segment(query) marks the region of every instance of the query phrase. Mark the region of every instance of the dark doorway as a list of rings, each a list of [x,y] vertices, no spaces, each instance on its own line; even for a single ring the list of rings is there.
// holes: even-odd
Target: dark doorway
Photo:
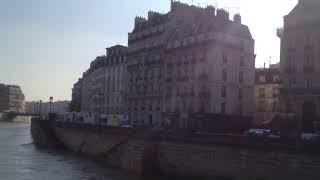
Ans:
[[[305,132],[313,132],[314,128],[313,123],[316,119],[316,105],[314,103],[310,102],[306,102],[303,104],[302,111],[302,131]]]
[[[153,124],[153,119],[152,115],[149,115],[149,123],[151,127]]]

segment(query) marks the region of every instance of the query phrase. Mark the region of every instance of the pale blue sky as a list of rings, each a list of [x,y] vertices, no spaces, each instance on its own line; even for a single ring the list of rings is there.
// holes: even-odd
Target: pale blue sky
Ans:
[[[0,83],[20,85],[28,100],[47,100],[51,95],[57,100],[70,100],[73,83],[77,80],[88,67],[91,60],[97,56],[105,53],[105,48],[117,44],[127,45],[127,33],[132,30],[135,15],[146,16],[149,10],[164,12],[170,11],[170,0],[63,0],[0,0]],[[279,60],[279,40],[276,36],[276,28],[282,26],[283,16],[289,12],[297,2],[297,0],[270,0],[266,1],[256,0],[193,0],[194,4],[204,6],[208,4],[227,9],[232,13],[241,12],[243,23],[248,25],[256,42],[256,66],[261,68],[271,55],[273,63]],[[192,3],[192,0],[182,0],[182,2]]]

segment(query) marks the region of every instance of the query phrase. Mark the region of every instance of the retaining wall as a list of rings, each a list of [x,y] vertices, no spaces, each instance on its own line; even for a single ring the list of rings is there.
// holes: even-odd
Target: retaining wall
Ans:
[[[41,123],[35,122],[39,125],[32,125],[34,131],[42,131],[51,132],[45,128],[51,128],[53,133],[48,136],[54,135],[64,146],[73,151],[81,153],[85,155],[96,157],[110,165],[141,174],[155,174],[171,176],[194,177],[214,177],[219,176],[237,179],[283,180],[287,179],[294,180],[315,179],[320,180],[320,158],[319,153],[310,154],[297,151],[295,147],[290,145],[282,146],[281,144],[259,141],[255,143],[241,139],[214,137],[207,138],[193,137],[181,137],[167,134],[147,133],[143,131],[131,129],[103,128],[87,126],[56,123]],[[38,136],[38,133],[33,133],[33,136]]]

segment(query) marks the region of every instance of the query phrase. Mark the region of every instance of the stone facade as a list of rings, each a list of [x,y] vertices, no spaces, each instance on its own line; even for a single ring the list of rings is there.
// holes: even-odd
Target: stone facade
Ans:
[[[126,56],[127,47],[117,45],[113,47],[107,48],[107,55],[106,66],[104,71],[105,75],[104,77],[105,81],[104,100],[103,112],[107,114],[118,114],[125,115],[125,99],[126,77]]]
[[[255,120],[254,124],[256,125],[260,125],[267,124],[271,122],[278,112],[280,103],[280,91],[281,85],[280,76],[280,72],[279,68],[264,68],[262,69],[256,69],[255,76],[255,109],[256,107],[255,114]]]
[[[125,107],[124,99],[125,100],[126,72],[126,47],[118,45],[108,48],[106,55],[97,57],[94,61],[91,62],[90,67],[84,74],[83,72],[83,77],[74,85],[73,92],[72,104],[77,110],[78,106],[77,105],[81,102],[80,109],[81,112],[98,112],[108,114],[125,114],[124,106]]]
[[[161,14],[149,11],[147,20],[141,17],[136,17],[134,30],[128,35],[127,72],[127,92],[126,96],[127,104],[127,110],[129,118],[134,125],[147,125],[152,126],[160,124],[162,119],[161,113],[162,109],[163,76],[163,69],[165,54],[165,44],[166,34],[169,18],[169,14]]]
[[[301,131],[308,132],[313,131],[313,123],[319,120],[320,112],[320,61],[318,61],[320,54],[320,43],[319,39],[320,35],[320,15],[319,11],[320,5],[320,1],[316,0],[300,0],[297,5],[288,15],[284,17],[284,29],[278,32],[278,34],[281,39],[281,59],[280,63],[281,69],[281,76],[283,83],[283,87],[281,91],[282,112],[289,113],[295,113],[296,118],[299,122]]]
[[[195,113],[199,112],[216,114],[235,115],[253,116],[254,103],[253,102],[254,78],[255,57],[254,52],[254,41],[247,26],[241,24],[241,19],[240,15],[235,15],[234,21],[229,21],[229,13],[221,9],[216,12],[214,7],[200,8],[183,4],[177,2],[173,2],[170,14],[172,19],[166,46],[165,75],[164,102],[165,100],[164,109],[165,114],[178,114],[179,120],[178,127],[183,128],[188,128],[190,113]],[[172,118],[171,121],[176,120],[176,118]]]
[[[82,88],[81,90],[82,86],[82,78],[79,78],[77,82],[74,85],[72,89],[72,100],[70,106],[70,110],[73,112],[80,112],[81,110],[81,104]]]
[[[254,41],[247,26],[242,24],[240,15],[235,15],[233,21],[229,19],[229,13],[222,9],[216,10],[211,6],[204,8],[192,6],[172,0],[170,11],[165,14],[149,11],[148,18],[136,17],[133,30],[128,35],[128,46],[127,50],[121,50],[120,55],[114,55],[121,47],[108,48],[107,56],[99,57],[91,63],[90,69],[85,72],[82,79],[81,103],[81,111],[111,113],[128,115],[132,125],[155,127],[162,127],[174,124],[178,128],[188,128],[190,114],[199,112],[216,114],[254,116],[254,72],[255,66]]]
[[[16,112],[25,112],[25,97],[21,90],[21,89],[19,86],[9,85],[0,84],[0,112],[2,111],[7,112],[11,111]]]
[[[103,94],[105,89],[104,78],[105,66],[106,60],[105,56],[100,56],[90,63],[90,67],[83,75],[82,79],[81,98],[81,111],[84,112],[102,112],[103,108],[102,106],[103,104]]]

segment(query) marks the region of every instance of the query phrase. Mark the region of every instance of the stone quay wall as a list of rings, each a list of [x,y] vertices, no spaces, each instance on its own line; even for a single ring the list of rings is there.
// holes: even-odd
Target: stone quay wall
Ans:
[[[54,132],[40,135],[40,139],[46,139],[41,136],[56,136],[53,138],[47,138],[56,144],[55,139],[68,149],[81,154],[93,157],[109,165],[120,168],[131,172],[148,175],[148,174],[169,176],[190,177],[223,177],[235,179],[283,180],[288,179],[293,180],[316,179],[320,179],[320,157],[319,153],[308,153],[300,150],[296,143],[289,143],[285,144],[274,140],[249,140],[242,137],[215,136],[205,136],[201,135],[195,136],[157,133],[153,133],[135,129],[99,127],[51,122],[46,121],[42,122],[34,120],[32,122],[33,131],[37,131]],[[39,133],[33,133],[33,138],[38,145],[49,143],[50,141],[38,140]],[[55,147],[51,145],[47,147]]]

